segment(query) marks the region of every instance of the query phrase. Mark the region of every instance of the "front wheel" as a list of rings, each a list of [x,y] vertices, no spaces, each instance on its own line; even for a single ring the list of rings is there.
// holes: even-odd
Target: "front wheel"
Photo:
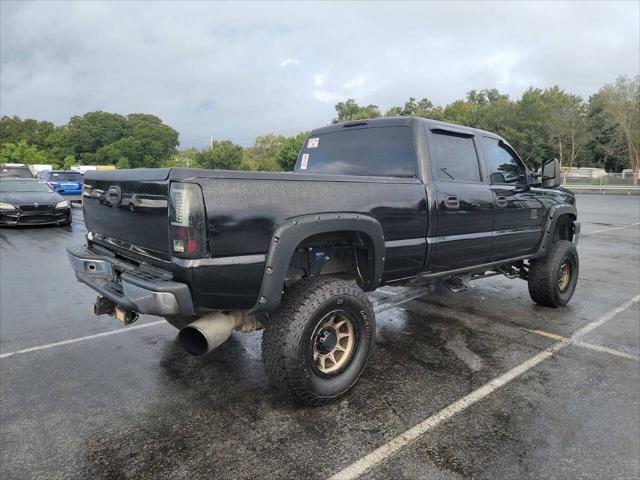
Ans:
[[[575,246],[571,241],[560,240],[555,243],[549,255],[545,258],[532,261],[528,276],[528,287],[531,298],[538,304],[551,307],[557,307],[566,305],[572,297],[576,288],[579,271],[579,263],[578,254]]]
[[[366,295],[355,283],[329,277],[314,277],[300,281],[284,294],[280,308],[269,318],[262,340],[262,353],[268,374],[275,385],[288,391],[295,400],[305,405],[320,405],[336,399],[347,392],[357,381],[364,370],[373,349],[375,330],[375,319],[372,307]]]

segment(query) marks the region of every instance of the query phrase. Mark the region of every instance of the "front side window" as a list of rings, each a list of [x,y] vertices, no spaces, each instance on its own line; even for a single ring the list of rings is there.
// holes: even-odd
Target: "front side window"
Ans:
[[[489,137],[482,137],[482,143],[487,163],[487,166],[492,184],[520,184],[526,182],[526,171],[524,165],[505,147],[497,140]]]
[[[415,166],[416,162],[412,142],[410,128],[404,127],[395,127],[346,128],[342,130],[316,135],[311,135],[306,141],[298,157],[295,171],[301,173],[309,173],[347,175],[406,177],[415,177]]]
[[[432,154],[434,163],[437,170],[436,175],[439,180],[467,182],[482,182],[477,155],[472,137],[440,132],[433,132],[432,138],[433,150]]]

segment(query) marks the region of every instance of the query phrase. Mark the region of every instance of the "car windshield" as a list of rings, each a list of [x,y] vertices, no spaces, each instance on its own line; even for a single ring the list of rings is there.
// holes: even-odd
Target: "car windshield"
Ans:
[[[47,184],[46,182],[34,181],[8,180],[0,181],[0,192],[51,192],[52,190]]]
[[[58,180],[59,181],[82,181],[82,174],[75,172],[50,172],[50,179],[54,181]]]

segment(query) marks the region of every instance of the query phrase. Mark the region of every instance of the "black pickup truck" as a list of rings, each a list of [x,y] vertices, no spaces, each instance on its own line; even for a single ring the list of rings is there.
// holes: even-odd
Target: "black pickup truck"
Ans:
[[[454,290],[464,289],[469,281],[497,274],[527,280],[532,300],[552,308],[567,304],[575,291],[579,265],[576,247],[579,231],[574,194],[560,187],[558,160],[546,162],[541,173],[531,173],[504,139],[490,132],[420,118],[402,117],[367,120],[334,125],[313,130],[299,153],[294,173],[241,172],[174,168],[86,172],[83,199],[87,244],[69,249],[69,257],[78,279],[100,293],[94,308],[95,314],[110,314],[128,325],[141,313],[161,316],[180,329],[179,338],[186,351],[202,356],[227,339],[232,331],[250,331],[263,327],[263,358],[272,381],[304,404],[321,404],[344,394],[357,382],[370,356],[374,342],[375,318],[367,293],[385,284],[420,278],[426,284],[444,282]]]

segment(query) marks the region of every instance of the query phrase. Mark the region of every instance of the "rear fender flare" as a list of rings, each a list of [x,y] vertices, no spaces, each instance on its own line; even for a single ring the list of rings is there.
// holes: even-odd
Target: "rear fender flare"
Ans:
[[[363,285],[365,291],[375,290],[380,284],[384,267],[384,257],[385,247],[382,227],[377,220],[367,215],[350,213],[326,213],[322,214],[294,217],[277,227],[272,236],[268,252],[266,256],[265,264],[259,297],[251,311],[273,311],[279,306],[286,275],[293,253],[300,243],[310,237],[318,234],[334,232],[357,232],[362,234],[367,242],[370,274]]]
[[[542,258],[547,256],[552,248],[553,238],[558,219],[564,215],[570,215],[575,223],[577,216],[577,210],[574,205],[558,205],[551,207],[546,220],[544,228],[543,235],[539,248],[534,257],[535,258]]]

